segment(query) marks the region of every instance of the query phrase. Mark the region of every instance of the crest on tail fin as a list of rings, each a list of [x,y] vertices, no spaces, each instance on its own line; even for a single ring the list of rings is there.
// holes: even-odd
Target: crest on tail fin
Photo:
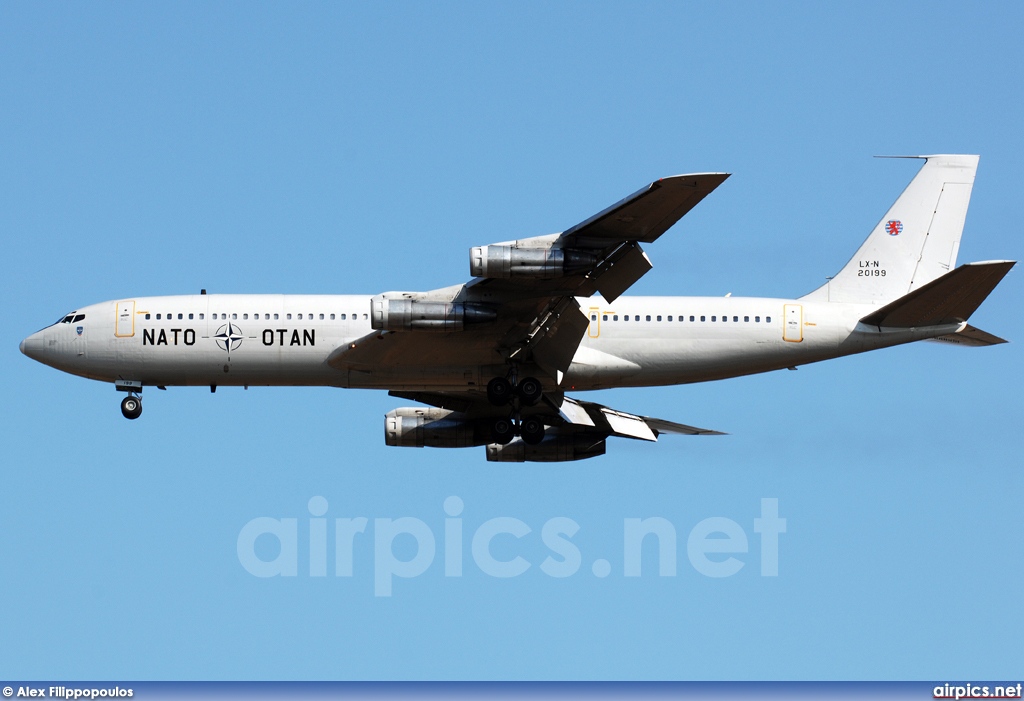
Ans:
[[[975,155],[912,156],[926,161],[921,169],[843,269],[826,284],[805,297],[836,302],[886,304],[944,275],[955,267],[961,237],[979,158]]]

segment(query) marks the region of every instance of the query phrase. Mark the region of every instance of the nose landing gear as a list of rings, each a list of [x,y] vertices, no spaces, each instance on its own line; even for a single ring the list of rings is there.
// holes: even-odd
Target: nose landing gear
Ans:
[[[142,412],[142,407],[141,398],[133,394],[130,394],[121,401],[121,411],[124,417],[130,420],[138,419]]]

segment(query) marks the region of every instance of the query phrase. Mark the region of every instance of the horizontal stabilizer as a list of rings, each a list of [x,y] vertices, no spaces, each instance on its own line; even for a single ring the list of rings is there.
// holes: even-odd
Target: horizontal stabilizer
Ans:
[[[989,346],[1007,343],[1006,340],[981,330],[967,324],[963,329],[953,334],[948,334],[927,340],[970,347],[978,347]]]
[[[903,296],[861,319],[863,323],[874,326],[900,328],[935,326],[966,321],[1014,265],[1015,261],[991,261],[964,265]]]

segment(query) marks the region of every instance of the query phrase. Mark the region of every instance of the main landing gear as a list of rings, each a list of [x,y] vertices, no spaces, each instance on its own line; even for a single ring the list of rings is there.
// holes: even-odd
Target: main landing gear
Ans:
[[[540,381],[532,377],[526,377],[516,383],[514,372],[510,378],[496,377],[487,384],[487,398],[495,406],[513,405],[513,410],[508,418],[498,418],[492,425],[491,437],[494,442],[504,445],[510,443],[518,434],[525,443],[533,445],[541,442],[545,434],[545,426],[540,420],[531,417],[521,420],[518,409],[522,406],[533,406],[541,397],[544,391]]]
[[[515,384],[509,378],[495,377],[487,384],[487,396],[489,401],[496,406],[500,406],[510,403],[517,397],[523,405],[529,406],[534,404],[541,398],[543,391],[540,381],[532,377],[527,377]]]
[[[134,394],[130,394],[121,401],[121,411],[124,417],[130,420],[138,419],[142,412],[142,408],[141,397]]]

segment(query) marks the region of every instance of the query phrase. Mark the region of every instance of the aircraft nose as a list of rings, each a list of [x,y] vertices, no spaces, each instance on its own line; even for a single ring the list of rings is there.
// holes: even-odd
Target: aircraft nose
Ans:
[[[43,343],[41,331],[31,335],[22,341],[19,346],[21,352],[25,355],[35,360],[39,360],[42,353]]]

